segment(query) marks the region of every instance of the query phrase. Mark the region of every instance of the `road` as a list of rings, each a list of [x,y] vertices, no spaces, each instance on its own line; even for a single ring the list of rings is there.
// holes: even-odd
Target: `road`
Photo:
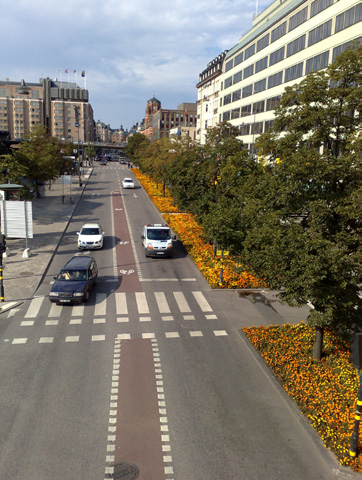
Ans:
[[[47,274],[34,299],[24,303],[18,311],[8,313],[2,326],[0,375],[1,381],[0,412],[0,479],[54,480],[100,480],[108,478],[151,480],[329,480],[334,477],[334,461],[251,348],[241,332],[242,326],[255,324],[266,325],[271,321],[247,300],[238,298],[232,293],[211,290],[179,243],[172,259],[145,258],[141,242],[142,227],[146,223],[160,223],[162,218],[136,180],[135,190],[121,190],[121,179],[134,175],[124,166],[109,162],[107,166],[96,166]],[[48,296],[53,278],[70,257],[79,253],[76,247],[76,234],[84,222],[100,221],[105,233],[104,249],[91,253],[97,260],[100,279],[88,303],[81,306],[50,305]]]

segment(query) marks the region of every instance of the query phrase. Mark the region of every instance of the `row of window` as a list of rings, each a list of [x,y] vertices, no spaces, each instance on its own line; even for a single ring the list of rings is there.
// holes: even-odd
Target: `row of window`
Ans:
[[[284,84],[303,76],[303,70],[304,62],[299,63],[294,65],[270,76],[262,79],[226,95],[220,99],[220,106],[224,105],[224,106],[241,99],[274,87],[283,83],[283,75],[284,77]],[[305,63],[305,75],[315,71],[323,69],[327,67],[329,62],[329,51],[327,51],[310,58]]]
[[[255,63],[238,72],[232,76],[228,77],[224,82],[224,89],[225,89],[265,69],[303,50],[306,48],[306,34],[304,34],[293,41],[273,52],[268,56],[264,57]],[[331,36],[332,20],[328,20],[327,22],[311,30],[308,35],[308,47],[309,47]],[[357,13],[357,6],[350,9]],[[356,15],[353,17],[355,22],[358,20]],[[349,17],[349,24],[352,20]],[[344,16],[348,11],[341,15]],[[358,12],[362,11],[360,8]]]
[[[265,111],[271,111],[275,109],[279,105],[281,97],[279,94],[278,96],[272,97],[265,100],[261,100],[261,101],[239,107],[226,112],[223,112],[222,117],[222,121],[229,121],[229,120],[257,114],[257,113],[261,113]]]
[[[287,21],[285,21],[248,47],[226,63],[225,68],[225,72],[227,72],[280,38],[287,33]],[[361,4],[359,4],[340,14],[336,17],[335,32],[336,33],[353,25],[361,20],[362,11]],[[330,36],[331,35],[332,19],[310,31],[308,39],[308,47]],[[289,23],[288,32],[292,31],[308,19],[308,6],[307,6],[289,18]],[[310,19],[333,4],[333,0],[315,0],[311,5]],[[292,42],[287,47],[287,57],[305,48],[305,34]],[[270,54],[269,65],[272,65],[284,59],[284,47]]]

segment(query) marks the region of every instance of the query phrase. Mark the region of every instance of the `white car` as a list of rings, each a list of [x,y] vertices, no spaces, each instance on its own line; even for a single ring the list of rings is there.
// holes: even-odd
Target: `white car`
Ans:
[[[135,189],[133,188],[135,188],[133,180],[130,178],[124,178],[122,182],[122,187],[126,189],[127,188]]]
[[[103,241],[104,233],[99,223],[89,223],[88,224],[84,224],[80,231],[81,232],[77,232],[78,238],[78,249],[101,249],[103,246]]]

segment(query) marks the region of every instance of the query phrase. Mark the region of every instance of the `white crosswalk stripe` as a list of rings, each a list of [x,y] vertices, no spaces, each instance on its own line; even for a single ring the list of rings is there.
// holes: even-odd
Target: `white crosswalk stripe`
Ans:
[[[96,302],[94,311],[94,315],[97,316],[102,316],[106,315],[106,306],[107,294],[105,293],[97,293],[96,296]]]
[[[191,313],[191,310],[187,302],[183,293],[184,292],[174,292],[174,296],[176,301],[179,308],[182,313]]]
[[[32,300],[26,313],[24,317],[25,318],[35,318],[38,316],[40,309],[45,297],[37,297]]]
[[[139,314],[145,314],[150,313],[149,310],[148,304],[146,298],[146,294],[143,292],[136,292],[135,297],[136,295],[136,300]]]
[[[202,311],[205,312],[211,312],[212,310],[212,308],[211,307],[202,293],[203,292],[198,291],[194,292],[192,292]]]

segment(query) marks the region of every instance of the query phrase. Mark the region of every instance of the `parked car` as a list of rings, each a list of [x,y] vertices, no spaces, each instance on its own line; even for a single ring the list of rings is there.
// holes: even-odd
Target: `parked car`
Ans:
[[[100,165],[107,165],[107,159],[106,158],[102,158],[100,161]]]
[[[87,223],[82,226],[80,232],[77,232],[78,238],[78,249],[101,249],[103,246],[103,241],[104,233],[100,224],[98,223]]]
[[[55,277],[49,296],[50,301],[54,303],[67,303],[69,304],[87,302],[89,298],[91,289],[94,287],[98,274],[97,264],[94,258],[90,256],[73,256],[61,270],[59,274]]]
[[[122,182],[122,187],[126,189],[134,189],[135,187],[133,180],[130,178],[124,178]]]

